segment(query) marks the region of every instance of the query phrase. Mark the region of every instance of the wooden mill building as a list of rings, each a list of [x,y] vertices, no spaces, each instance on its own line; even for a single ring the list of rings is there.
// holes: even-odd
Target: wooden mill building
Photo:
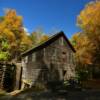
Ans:
[[[73,77],[75,77],[75,70],[74,55],[75,51],[73,47],[69,41],[68,39],[63,32],[59,32],[51,37],[46,41],[31,49],[27,51],[22,54],[22,70],[23,68],[22,75],[22,83],[24,88],[25,84],[29,84],[31,86],[38,82],[46,84],[49,81],[54,81],[67,80]]]

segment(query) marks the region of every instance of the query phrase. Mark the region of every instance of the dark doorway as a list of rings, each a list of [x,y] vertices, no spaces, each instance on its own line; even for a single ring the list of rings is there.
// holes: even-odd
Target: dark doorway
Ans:
[[[4,76],[3,79],[4,77],[3,81],[4,79],[3,84],[3,89],[8,92],[10,92],[14,90],[16,79],[16,66],[14,65],[6,64],[6,67],[4,72]]]

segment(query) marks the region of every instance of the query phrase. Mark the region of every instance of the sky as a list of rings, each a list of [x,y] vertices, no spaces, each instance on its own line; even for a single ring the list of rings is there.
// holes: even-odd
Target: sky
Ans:
[[[77,20],[76,22],[77,17],[82,9],[84,8],[87,3],[91,1],[92,0],[0,0],[0,16],[3,16],[4,14],[4,9],[8,8],[15,9],[17,12],[17,14],[23,16],[23,23],[29,33],[31,33],[37,29],[39,28],[44,30],[43,31],[47,34],[49,34],[56,31],[64,31],[68,38],[72,38],[70,37],[75,33],[80,31],[76,24]]]

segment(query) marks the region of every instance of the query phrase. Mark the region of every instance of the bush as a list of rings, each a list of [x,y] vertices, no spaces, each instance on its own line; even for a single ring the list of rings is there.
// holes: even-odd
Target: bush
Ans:
[[[81,85],[76,78],[72,78],[64,82],[65,88],[68,90],[80,90],[81,89]]]
[[[86,70],[80,70],[78,71],[77,72],[77,80],[79,81],[83,81],[88,80],[89,76],[89,72]]]

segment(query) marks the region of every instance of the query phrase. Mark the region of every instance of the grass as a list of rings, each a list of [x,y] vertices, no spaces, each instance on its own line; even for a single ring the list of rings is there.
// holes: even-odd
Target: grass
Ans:
[[[0,98],[2,96],[6,96],[7,94],[4,90],[0,89]]]

